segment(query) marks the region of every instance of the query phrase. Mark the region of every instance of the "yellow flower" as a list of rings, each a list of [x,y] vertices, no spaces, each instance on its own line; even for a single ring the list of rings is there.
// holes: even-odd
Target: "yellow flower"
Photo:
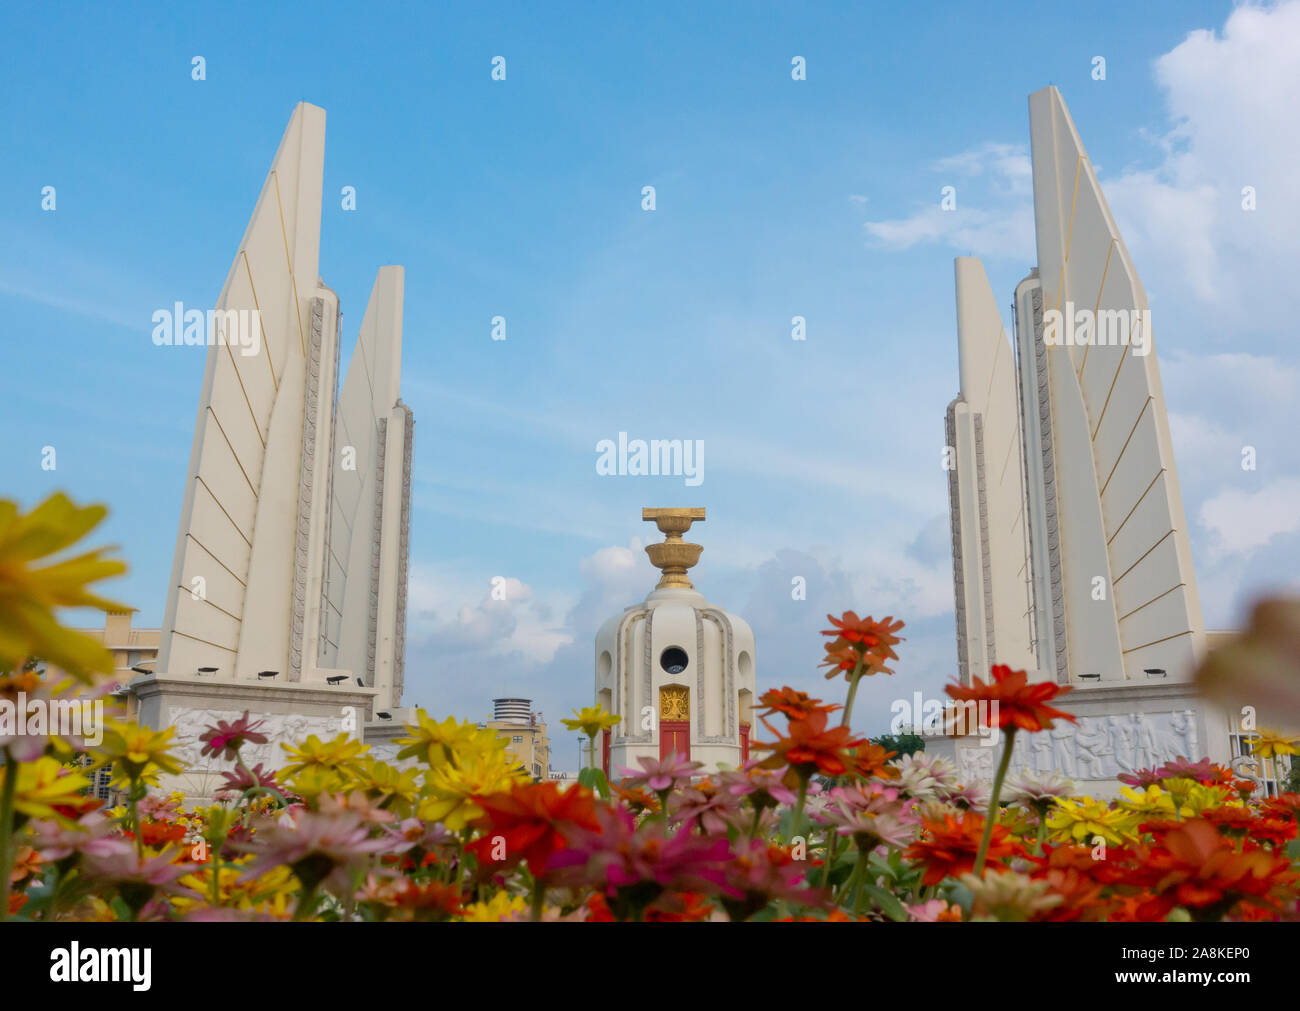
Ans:
[[[1118,803],[1121,808],[1132,813],[1142,815],[1144,819],[1170,819],[1178,817],[1180,813],[1176,808],[1173,797],[1158,785],[1153,784],[1144,789],[1129,787],[1121,787]],[[1191,812],[1184,807],[1181,813],[1186,814]]]
[[[464,914],[461,918],[463,922],[497,922],[509,919],[512,915],[527,911],[529,905],[522,896],[512,896],[504,891],[498,891],[488,900],[473,903],[465,907]]]
[[[606,712],[601,705],[597,705],[574,710],[576,719],[562,719],[563,723],[568,730],[579,730],[589,738],[593,738],[603,730],[611,728],[621,722],[620,716]]]
[[[20,514],[16,502],[0,499],[0,670],[16,670],[30,657],[38,657],[88,683],[95,673],[112,673],[112,655],[101,643],[61,625],[55,617],[55,608],[87,607],[105,610],[125,610],[126,606],[91,594],[87,585],[125,573],[125,563],[104,557],[111,549],[103,548],[40,566],[32,564],[63,551],[99,524],[106,514],[104,506],[77,507],[62,493],[55,493],[25,516]]]
[[[1249,740],[1253,754],[1263,759],[1274,758],[1281,755],[1295,755],[1300,754],[1300,737],[1292,736],[1279,732],[1259,728]]]
[[[32,762],[8,764],[0,767],[0,790],[12,769],[17,768],[17,777],[15,782],[14,811],[24,818],[50,819],[67,824],[71,821],[55,808],[86,808],[94,801],[83,793],[92,783],[78,771],[68,769],[53,757],[43,756]]]
[[[97,768],[112,765],[114,770],[114,781],[119,784],[139,781],[156,785],[159,771],[176,774],[182,771],[182,763],[170,753],[175,727],[168,727],[156,732],[146,725],[106,720],[102,743],[91,751],[97,756],[92,767]]]
[[[416,711],[417,725],[407,725],[410,736],[396,739],[394,743],[405,746],[396,756],[398,760],[416,756],[432,769],[448,763],[455,765],[467,755],[505,750],[506,742],[492,730],[479,727],[473,723],[449,717],[440,723],[434,722],[423,709]]]
[[[374,803],[404,817],[409,816],[418,793],[420,771],[416,769],[401,770],[378,759],[367,756],[359,765],[359,770],[353,778],[354,787],[364,791]]]
[[[313,734],[296,747],[283,742],[281,746],[292,760],[282,768],[279,774],[281,781],[286,781],[298,773],[312,767],[318,767],[334,771],[348,777],[355,775],[359,768],[357,760],[369,751],[369,747],[344,732],[326,743]]]
[[[264,912],[283,919],[293,910],[288,900],[300,886],[289,867],[276,866],[256,878],[244,879],[244,867],[237,865],[226,865],[221,868],[218,877],[218,905],[245,911]],[[174,909],[183,914],[196,910],[211,907],[213,872],[211,867],[199,866],[194,872],[179,879],[178,883],[196,892],[193,896],[182,893],[172,896],[170,902]]]
[[[473,798],[507,791],[514,782],[527,782],[530,778],[504,751],[471,755],[462,765],[443,764],[426,773],[426,795],[420,800],[417,817],[430,822],[441,822],[449,831],[458,832],[485,813],[475,802]]]
[[[1209,785],[1193,782],[1183,798],[1183,810],[1190,816],[1197,816],[1207,811],[1226,806],[1240,807],[1242,804],[1235,794],[1226,787],[1215,785]]]
[[[340,769],[323,765],[307,765],[287,774],[287,769],[279,772],[278,779],[294,793],[307,800],[311,800],[323,794],[345,791],[351,784],[351,777]]]
[[[1082,797],[1078,798],[1058,798],[1056,809],[1048,817],[1047,825],[1054,840],[1071,840],[1087,844],[1099,836],[1114,845],[1122,845],[1126,837],[1132,837],[1138,818],[1129,812],[1113,809],[1093,798]]]

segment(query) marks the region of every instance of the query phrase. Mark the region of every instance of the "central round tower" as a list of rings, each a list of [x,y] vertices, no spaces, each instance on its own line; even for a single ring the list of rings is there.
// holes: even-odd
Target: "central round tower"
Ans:
[[[747,622],[708,602],[692,585],[687,572],[699,559],[703,546],[683,541],[683,536],[695,521],[705,521],[704,508],[643,508],[643,521],[654,521],[666,539],[644,549],[663,576],[642,602],[631,606],[602,624],[595,641],[595,698],[605,709],[622,717],[622,721],[604,736],[601,761],[608,775],[623,767],[637,768],[638,756],[665,757],[671,752],[703,763],[710,772],[724,765],[735,769],[747,759],[756,681],[754,636]]]

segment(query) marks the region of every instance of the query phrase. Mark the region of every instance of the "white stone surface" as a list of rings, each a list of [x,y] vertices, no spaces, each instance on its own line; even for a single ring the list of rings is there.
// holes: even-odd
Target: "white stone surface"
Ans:
[[[1145,668],[1163,669],[1172,683],[1187,680],[1204,648],[1204,632],[1153,339],[1142,356],[1136,344],[1070,346],[1044,341],[1044,321],[1052,311],[1084,310],[1094,318],[1115,310],[1150,323],[1146,297],[1061,95],[1052,86],[1033,94],[1029,101],[1038,266],[1015,290],[1017,357],[1008,344],[994,298],[977,260],[958,258],[956,272],[961,392],[948,411],[947,430],[957,458],[950,484],[958,639],[963,678],[986,675],[995,662],[1030,671],[1032,678],[1079,684],[1148,684]]]
[[[340,311],[336,295],[318,278],[325,111],[303,102],[293,112],[218,303],[218,308],[258,310],[264,335],[257,355],[216,343],[209,348],[157,664],[159,675],[190,676],[203,667],[217,667],[215,679],[271,687],[257,673],[275,670],[275,682],[326,685],[326,678],[339,676],[377,688],[379,709],[397,707],[402,688],[410,511],[411,412],[399,399],[404,270],[396,265],[380,269],[337,407]]]

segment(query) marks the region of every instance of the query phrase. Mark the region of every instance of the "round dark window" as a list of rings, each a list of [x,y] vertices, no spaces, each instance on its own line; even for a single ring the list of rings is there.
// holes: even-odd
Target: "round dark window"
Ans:
[[[682,673],[689,664],[689,659],[685,651],[679,647],[673,646],[664,650],[660,658],[661,667],[668,673],[674,675]]]

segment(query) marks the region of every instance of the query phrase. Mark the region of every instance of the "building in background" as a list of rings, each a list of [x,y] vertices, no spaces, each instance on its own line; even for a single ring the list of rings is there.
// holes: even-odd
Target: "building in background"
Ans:
[[[521,766],[536,780],[545,780],[553,778],[550,769],[550,745],[547,733],[547,726],[540,712],[533,712],[532,700],[523,698],[498,698],[493,700],[494,716],[479,726],[496,731],[498,737],[506,739],[508,751],[517,758]]]
[[[959,670],[964,684],[1000,663],[1073,688],[1064,705],[1079,721],[1017,742],[1012,769],[1059,773],[1104,791],[1119,774],[1182,756],[1226,763],[1239,753],[1229,715],[1198,698],[1190,679],[1207,646],[1146,295],[1058,89],[1050,86],[1029,96],[1037,265],[1017,287],[1012,305],[1014,340],[1010,340],[980,261],[958,257],[955,270],[961,393],[948,407],[949,486]],[[966,775],[991,778],[995,748],[948,741]]]

